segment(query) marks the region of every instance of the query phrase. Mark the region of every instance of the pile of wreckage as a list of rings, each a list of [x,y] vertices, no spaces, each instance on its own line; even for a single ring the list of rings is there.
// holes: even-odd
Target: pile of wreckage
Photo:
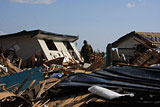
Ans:
[[[47,32],[40,30],[36,30],[32,31],[24,31],[13,34],[4,35],[0,36],[0,44],[1,48],[0,55],[0,105],[3,107],[70,107],[97,107],[102,106],[115,107],[135,105],[150,106],[160,106],[160,70],[159,66],[160,58],[160,54],[157,50],[160,39],[159,33],[132,32],[124,36],[111,44],[108,44],[106,51],[106,56],[102,53],[95,53],[93,62],[89,64],[83,62],[83,59],[75,47],[74,43],[78,38],[77,36],[65,35]],[[156,40],[156,42],[152,41]]]

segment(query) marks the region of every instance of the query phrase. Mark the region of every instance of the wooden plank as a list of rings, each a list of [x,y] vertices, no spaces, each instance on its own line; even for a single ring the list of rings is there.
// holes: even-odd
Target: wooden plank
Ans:
[[[46,79],[46,84],[44,88],[44,90],[48,89],[54,82],[58,81],[58,78],[48,78],[50,79]],[[40,82],[40,84],[41,84],[41,83]]]
[[[69,107],[78,107],[83,104],[86,103],[86,102],[89,98],[90,97],[90,93],[88,94],[84,94],[84,92],[82,96],[82,93],[80,93],[72,102],[64,106]]]
[[[2,84],[4,83],[0,84],[0,90],[7,91],[5,87],[6,85],[7,84]]]
[[[7,90],[16,86],[20,84],[21,83],[16,83],[18,84],[15,84],[5,89],[7,89]]]
[[[74,104],[73,107],[79,107],[86,103],[90,96],[90,94],[86,94],[79,97],[81,98],[77,101],[78,102]]]
[[[65,57],[61,57],[54,59],[44,62],[45,65],[50,66],[51,64],[55,64],[62,65],[64,58]]]
[[[44,105],[50,101],[50,99],[48,99],[48,100],[44,102],[44,103],[39,106],[39,107],[43,107]]]
[[[51,84],[47,89],[44,89],[42,93],[43,93],[51,88],[56,85],[63,80],[69,76],[65,76],[63,77],[55,82],[56,83]]]
[[[40,100],[36,102],[32,107],[36,107],[41,101]]]
[[[92,64],[87,68],[84,70],[89,71],[95,71],[97,69],[102,67],[104,63],[102,60],[102,57],[97,55],[94,60]]]
[[[19,58],[19,62],[18,66],[19,70],[22,64],[22,58]]]
[[[8,92],[1,92],[0,95],[0,100],[2,100],[2,99],[7,97],[16,96],[15,94]]]
[[[153,54],[151,54],[160,60],[160,53],[159,53],[156,51],[151,47],[146,44],[141,40],[138,38],[134,38],[134,40],[135,40],[144,46],[149,49],[151,49]]]
[[[64,107],[66,105],[71,103],[72,101],[73,103],[74,98],[75,100],[76,94],[72,95],[68,98],[63,100],[65,101],[59,106]]]
[[[136,37],[134,37],[134,41],[135,40],[147,48],[153,50],[152,48],[143,42],[143,41]]]
[[[13,70],[18,73],[19,72],[23,71],[22,70],[18,68],[11,63],[9,61],[6,57],[5,59],[5,62],[10,69]]]
[[[58,100],[54,100],[56,101],[49,102],[49,107],[58,107],[57,104],[62,101]]]
[[[41,88],[39,92],[38,91],[38,96],[37,94],[36,98],[39,98],[41,95],[46,83],[46,79],[44,82],[45,83],[43,83]]]
[[[154,53],[153,54],[154,51],[148,49],[146,52],[141,55],[135,60],[134,59],[133,64],[141,66],[145,65],[147,62],[148,61],[151,59]],[[138,42],[143,42],[141,41],[140,41]],[[137,38],[137,40],[138,40],[138,39]]]
[[[36,81],[37,80],[33,80],[30,84],[28,88],[29,90],[31,88]]]

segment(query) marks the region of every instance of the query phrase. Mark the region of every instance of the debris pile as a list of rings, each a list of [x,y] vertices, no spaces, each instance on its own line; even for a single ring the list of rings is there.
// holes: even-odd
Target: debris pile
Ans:
[[[8,59],[3,56],[1,57],[0,58],[0,77],[2,77],[6,75],[9,75],[17,73],[22,72],[22,70],[12,64]]]
[[[10,73],[6,74],[1,74],[0,82],[1,86],[1,90],[0,97],[2,94],[3,98],[1,98],[1,105],[4,106],[9,106],[13,104],[17,107],[18,106],[37,106],[37,107],[45,105],[50,101],[55,94],[51,92],[53,91],[54,93],[54,88],[57,90],[57,94],[60,89],[55,88],[55,86],[63,80],[69,77],[70,76],[79,74],[83,73],[83,74],[87,73],[87,74],[102,68],[100,67],[102,67],[104,63],[102,59],[102,54],[98,54],[100,55],[95,56],[95,59],[92,64],[87,64],[86,68],[82,64],[78,63],[64,62],[63,63],[64,57],[60,57],[55,59],[49,60],[44,62],[42,66],[34,68],[25,68],[22,70],[18,68],[8,61],[8,59],[3,56],[1,59],[6,59],[1,61],[6,67],[6,68],[10,70],[9,67],[13,67],[16,71],[17,69],[21,72]],[[10,65],[11,66],[7,66],[3,63],[6,63],[7,61]],[[5,94],[7,95],[5,97],[4,93]]]
[[[115,66],[120,65],[124,65],[139,66],[143,66],[148,67],[153,65],[154,64],[159,64],[160,62],[160,57],[159,48],[160,40],[159,42],[160,33],[155,33],[137,32],[132,32],[122,37],[116,41],[111,44],[109,44],[107,49],[108,49],[107,53],[108,59],[107,57],[108,63],[107,61],[108,66],[113,65]]]
[[[0,106],[5,107],[53,107],[57,106],[60,107],[104,107],[121,107],[133,105],[150,106],[160,106],[160,70],[159,66],[154,66],[160,63],[159,52],[156,50],[157,46],[153,47],[152,39],[146,39],[148,34],[144,33],[140,33],[132,32],[121,38],[117,41],[107,46],[107,51],[105,57],[105,53],[94,53],[92,63],[84,63],[82,58],[79,53],[75,48],[72,42],[74,42],[79,37],[75,37],[67,35],[62,35],[46,32],[39,30],[34,31],[23,31],[15,34],[7,35],[7,38],[12,41],[19,35],[24,36],[26,40],[34,41],[34,46],[27,45],[26,49],[29,48],[28,52],[24,53],[22,46],[25,45],[19,41],[19,44],[12,45],[6,48],[1,41],[3,47],[0,52]],[[127,42],[127,43],[123,43],[125,42],[127,36]],[[126,45],[128,42],[132,44]],[[4,36],[1,37],[4,41]],[[117,48],[114,51],[113,48]],[[33,49],[33,47],[37,47]]]

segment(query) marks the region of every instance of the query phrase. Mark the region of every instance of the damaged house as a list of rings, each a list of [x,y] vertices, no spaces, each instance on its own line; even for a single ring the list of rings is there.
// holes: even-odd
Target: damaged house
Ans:
[[[36,59],[36,55],[37,57],[38,55],[37,60],[39,60],[38,57],[42,57],[39,59],[43,59],[50,60],[62,57],[64,57],[64,62],[75,61],[79,62],[83,62],[83,60],[75,46],[74,42],[77,40],[78,40],[78,36],[67,35],[54,33],[39,30],[25,31],[25,30],[20,32],[11,34],[3,35],[0,36],[0,42],[1,50],[5,51],[4,52],[4,53],[8,53],[7,55],[11,54],[8,57],[11,61],[15,55],[19,58],[22,58],[23,61],[31,61],[32,63],[32,60]],[[40,65],[42,64],[41,62]]]
[[[112,54],[107,56],[112,56],[112,58],[109,58],[109,60],[108,65],[109,65],[114,62],[115,59],[117,61],[118,59],[127,61],[128,62],[137,65],[144,65],[147,61],[153,57],[154,57],[154,60],[151,60],[153,61],[148,63],[157,63],[159,61],[158,54],[159,56],[158,52],[160,47],[160,33],[142,32],[137,32],[133,31],[123,36],[111,44],[108,45],[108,51],[111,50],[113,51]],[[114,52],[113,50],[113,48],[115,48]],[[107,53],[110,54],[110,52]]]

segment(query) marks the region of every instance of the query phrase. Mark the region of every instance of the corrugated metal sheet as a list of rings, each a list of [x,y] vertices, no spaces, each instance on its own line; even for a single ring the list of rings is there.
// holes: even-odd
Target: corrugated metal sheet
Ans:
[[[103,70],[94,72],[95,73],[87,74],[79,74],[72,76],[71,76],[60,83],[58,86],[65,86],[84,87],[89,87],[93,85],[97,85],[102,86],[108,88],[112,88],[116,89],[121,88],[125,90],[129,90],[133,92],[138,91],[159,92],[160,88],[160,84],[159,86],[160,80],[160,69],[149,68],[135,67],[131,67],[125,66],[123,67],[115,67],[107,68]]]

